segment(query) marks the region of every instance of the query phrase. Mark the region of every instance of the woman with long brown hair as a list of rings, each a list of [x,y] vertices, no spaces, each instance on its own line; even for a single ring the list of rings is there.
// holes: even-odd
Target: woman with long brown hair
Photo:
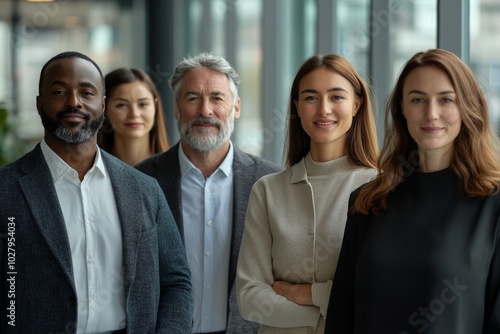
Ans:
[[[296,75],[291,88],[289,114],[287,167],[284,171],[261,178],[253,187],[248,206],[237,271],[237,295],[239,308],[243,318],[260,323],[260,333],[323,333],[329,295],[342,240],[347,211],[348,197],[352,191],[375,176],[378,151],[374,118],[372,113],[371,98],[368,87],[351,64],[344,58],[334,54],[312,56],[303,64]]]
[[[152,80],[143,70],[132,68],[120,68],[109,73],[105,76],[106,100],[105,114],[107,122],[101,129],[99,146],[128,164],[134,165],[155,154],[166,151],[169,147],[167,133],[165,125],[161,98]]]
[[[441,49],[432,49],[415,55],[405,64],[388,103],[386,118],[388,129],[379,164],[380,172],[377,178],[353,194],[341,253],[330,299],[326,328],[328,333],[416,333],[437,334],[447,333],[492,334],[500,333],[500,196],[498,192],[500,179],[500,151],[497,137],[491,128],[486,100],[476,79],[465,63],[452,53]]]

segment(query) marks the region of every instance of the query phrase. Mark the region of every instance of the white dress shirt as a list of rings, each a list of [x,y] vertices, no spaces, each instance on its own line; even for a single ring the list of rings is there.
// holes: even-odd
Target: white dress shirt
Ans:
[[[232,167],[234,155],[234,150],[231,143],[228,154],[217,170],[206,179],[199,169],[195,167],[182,150],[183,146],[179,145],[179,155],[181,178],[183,223],[185,243],[188,263],[190,268],[195,301],[194,314],[193,333],[204,333],[226,330],[227,314],[229,269],[233,215],[233,172]]]
[[[78,177],[78,173],[68,165],[42,140],[41,145],[42,151],[51,173],[66,226],[71,252],[78,307],[77,326],[77,333],[108,333],[125,327],[125,315],[123,281],[122,243],[120,222],[110,179],[98,148],[94,164],[84,177],[81,183]]]

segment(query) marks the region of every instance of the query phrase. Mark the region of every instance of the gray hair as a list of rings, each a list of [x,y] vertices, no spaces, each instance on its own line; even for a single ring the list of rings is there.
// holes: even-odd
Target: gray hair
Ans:
[[[205,68],[216,71],[220,73],[225,74],[228,79],[231,92],[233,96],[233,106],[238,97],[238,89],[240,82],[239,76],[234,69],[225,58],[207,53],[200,53],[198,55],[186,58],[174,68],[174,72],[169,80],[169,84],[174,94],[176,101],[178,100],[180,87],[186,73],[194,69],[201,68]]]

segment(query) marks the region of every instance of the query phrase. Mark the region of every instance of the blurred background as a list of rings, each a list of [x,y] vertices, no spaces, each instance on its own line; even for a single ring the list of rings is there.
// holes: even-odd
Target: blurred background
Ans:
[[[403,65],[415,52],[437,47],[450,50],[467,62],[481,83],[489,102],[491,119],[497,131],[500,127],[500,0],[72,0],[50,1],[0,0],[0,166],[31,150],[44,134],[35,104],[40,70],[45,62],[59,52],[73,50],[87,54],[99,64],[104,74],[123,66],[140,67],[148,72],[162,95],[166,117],[166,123],[171,142],[179,140],[172,109],[173,98],[168,86],[168,80],[174,66],[186,56],[205,51],[224,56],[236,68],[241,78],[240,96],[242,101],[241,119],[237,121],[233,142],[245,151],[282,164],[289,89],[296,71],[303,61],[315,53],[337,53],[349,59],[372,88],[377,98],[377,124],[380,143],[383,138],[383,111],[387,97]]]

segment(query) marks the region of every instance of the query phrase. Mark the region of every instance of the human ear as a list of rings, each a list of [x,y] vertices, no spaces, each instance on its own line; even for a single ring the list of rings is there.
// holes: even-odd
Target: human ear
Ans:
[[[241,107],[240,102],[240,98],[238,97],[235,103],[234,108],[234,119],[239,119],[240,115]]]
[[[354,105],[353,116],[354,117],[358,113],[359,109],[361,106],[363,102],[363,98],[361,97],[359,97],[356,101]]]

